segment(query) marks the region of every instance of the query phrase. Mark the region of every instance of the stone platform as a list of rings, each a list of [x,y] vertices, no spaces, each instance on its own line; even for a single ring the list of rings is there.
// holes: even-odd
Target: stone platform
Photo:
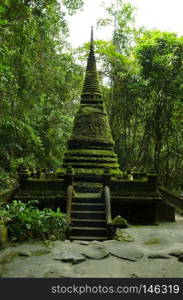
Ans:
[[[117,235],[120,241],[114,240],[109,240],[101,242],[97,241],[64,241],[25,243],[12,246],[0,251],[0,277],[5,278],[23,278],[27,277],[31,278],[35,278],[39,277],[44,278],[54,277],[61,278],[88,278],[92,277],[103,278],[131,278],[135,277],[146,278],[155,277],[153,278],[178,277],[183,278],[183,270],[182,266],[183,258],[183,217],[176,215],[176,222],[171,222],[160,224],[156,226],[135,226],[119,230]]]

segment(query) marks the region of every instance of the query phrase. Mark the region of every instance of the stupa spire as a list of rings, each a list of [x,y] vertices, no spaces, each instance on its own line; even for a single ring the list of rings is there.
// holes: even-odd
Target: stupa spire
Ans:
[[[94,49],[94,45],[93,36],[93,26],[91,26],[91,32],[90,45],[90,52],[92,48],[93,49]]]
[[[114,143],[112,137],[108,117],[105,110],[104,105],[99,86],[98,74],[97,73],[94,49],[93,28],[91,28],[91,33],[90,48],[88,57],[85,77],[79,109],[75,117],[71,136],[68,142],[68,148],[64,156],[63,164],[63,168],[67,168],[71,164],[76,176],[83,176],[83,178],[90,175],[93,176],[97,175],[100,176],[103,174],[103,170],[107,167],[111,170],[111,174],[120,174],[119,165],[115,154],[113,148]]]
[[[101,98],[101,93],[99,85],[98,75],[96,66],[96,62],[94,48],[93,29],[93,25],[91,28],[90,48],[89,57],[88,55],[87,64],[85,78],[84,82],[83,89],[81,97],[83,99],[92,99],[90,100]]]

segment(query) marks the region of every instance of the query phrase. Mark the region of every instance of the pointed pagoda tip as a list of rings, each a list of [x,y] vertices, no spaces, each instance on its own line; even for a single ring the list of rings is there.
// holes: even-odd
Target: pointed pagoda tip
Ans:
[[[87,61],[86,71],[84,83],[81,98],[84,99],[89,97],[91,99],[97,99],[101,98],[101,93],[99,85],[98,76],[96,65],[95,55],[94,50],[93,28],[93,25],[91,28],[91,32],[90,49]]]
[[[93,48],[94,46],[93,32],[93,26],[91,26],[91,33],[90,44],[90,48]]]

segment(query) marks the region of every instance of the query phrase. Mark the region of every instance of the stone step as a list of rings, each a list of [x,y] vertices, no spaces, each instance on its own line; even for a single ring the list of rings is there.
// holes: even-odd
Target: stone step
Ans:
[[[72,228],[71,235],[70,239],[90,239],[88,240],[99,239],[103,240],[107,239],[106,221],[105,208],[104,201],[101,196],[102,184],[97,182],[90,182],[74,182],[74,186],[76,193],[75,197],[73,198],[71,216]]]
[[[72,235],[77,236],[91,236],[95,235],[93,236],[105,237],[107,234],[106,228],[104,227],[71,227],[72,233]]]
[[[75,186],[74,188],[76,192],[87,192],[85,193],[89,192],[94,193],[100,192],[102,191],[102,187],[98,187],[84,186]]]
[[[80,219],[74,218],[76,219],[71,219],[71,221],[73,225],[73,226],[84,227],[104,227],[106,224],[106,220],[104,219]]]
[[[105,209],[104,204],[100,203],[85,203],[73,202],[72,205],[72,209],[78,211],[93,211],[91,210],[98,211],[104,211]]]
[[[86,219],[95,219],[99,220],[101,219],[105,219],[105,211],[76,211],[72,210],[71,213],[71,218]]]
[[[94,193],[101,192],[102,188],[102,184],[97,182],[91,182],[85,181],[87,182],[74,182],[74,187],[76,192],[83,193],[81,192],[91,193],[89,192]]]
[[[76,198],[85,198],[94,199],[92,198],[96,199],[101,198],[101,194],[100,193],[96,193],[92,192],[93,193],[88,193],[84,192],[86,193],[76,193]]]
[[[107,236],[101,236],[103,237],[99,236],[83,236],[71,235],[70,238],[70,240],[86,240],[90,241],[95,240],[100,241],[104,241],[108,239]]]
[[[75,197],[74,198],[74,202],[85,203],[102,203],[105,201],[102,198],[100,193],[77,193]]]

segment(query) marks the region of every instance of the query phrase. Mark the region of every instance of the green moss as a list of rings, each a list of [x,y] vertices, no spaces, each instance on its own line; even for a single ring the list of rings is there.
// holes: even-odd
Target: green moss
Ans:
[[[64,172],[63,168],[60,167],[56,169],[56,173],[61,173],[59,174],[63,173],[64,173]]]
[[[88,168],[76,168],[78,167],[74,168],[75,174],[76,175],[81,175],[86,176],[93,175],[91,176],[98,175],[103,175],[103,170],[105,169],[101,168],[95,168],[97,169],[93,168],[94,169]],[[120,170],[118,169],[111,169],[110,171],[111,175],[113,175],[120,174]]]
[[[12,189],[7,189],[1,192],[0,193],[0,206],[3,205],[3,204],[8,202],[11,198],[12,194],[13,194],[15,189],[11,188]]]
[[[71,139],[83,139],[104,141],[113,143],[109,124],[107,116],[104,112],[101,112],[101,110],[91,106],[81,106],[79,111],[76,115]]]
[[[43,250],[32,252],[32,255],[39,256],[44,255],[50,253],[50,250],[48,249],[44,250]]]
[[[117,216],[113,219],[112,223],[115,227],[122,228],[127,228],[128,226],[127,220],[123,218],[119,215]]]
[[[11,252],[10,252],[3,256],[0,260],[0,264],[3,264],[11,262],[14,258],[18,256],[18,252],[13,251]]]
[[[89,156],[91,157],[77,156],[67,156],[64,160],[64,162],[72,163],[73,162],[81,162],[79,161],[88,162],[105,163],[116,163],[116,159],[115,158],[101,157]]]
[[[68,150],[66,153],[66,155],[84,156],[106,156],[117,157],[115,153],[111,150],[107,150],[93,149],[71,149],[73,150]]]
[[[116,163],[100,163],[84,162],[72,162],[72,166],[73,168],[75,167],[88,168],[86,167],[91,168],[89,167],[98,168],[107,168],[105,167],[113,168],[117,168],[120,166]],[[64,167],[64,164],[63,165]]]
[[[178,214],[183,215],[183,209],[179,208],[180,207],[175,207],[176,214],[177,212]]]
[[[158,238],[152,238],[143,243],[146,245],[151,245],[160,244],[160,239]]]
[[[0,248],[2,247],[6,247],[8,239],[8,236],[7,229],[5,225],[6,224],[0,223]]]
[[[134,238],[130,235],[120,229],[117,229],[114,239],[122,242],[134,242]]]
[[[78,187],[80,190],[80,188],[84,189],[82,188],[87,188],[87,190],[89,190],[93,191],[93,189],[97,189],[101,190],[102,188],[102,183],[92,182],[92,185],[91,182],[87,183],[89,182],[80,181],[79,183],[77,182],[78,183],[74,185],[77,190],[78,191]],[[76,196],[78,192],[76,192],[75,193]]]
[[[0,278],[4,277],[3,276],[3,274],[5,270],[3,265],[0,265]]]
[[[121,172],[119,169],[119,165],[116,156],[112,150],[95,150],[76,149],[72,150],[68,150],[68,151],[65,155],[63,166],[65,169],[69,163],[70,164],[71,164],[74,169],[75,173],[80,173],[103,174],[103,170],[107,167],[111,169],[111,174],[117,175],[115,174],[121,174]]]

